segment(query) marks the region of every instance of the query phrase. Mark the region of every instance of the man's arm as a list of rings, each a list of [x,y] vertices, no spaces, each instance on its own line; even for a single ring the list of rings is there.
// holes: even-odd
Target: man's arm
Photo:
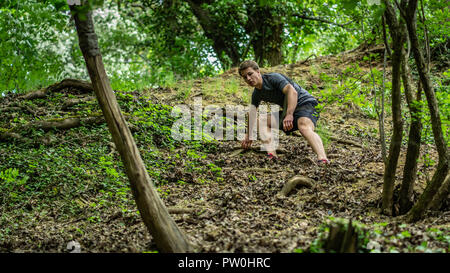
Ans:
[[[286,95],[288,96],[287,108],[286,115],[291,114],[289,115],[293,115],[294,112],[297,105],[297,96],[298,96],[297,92],[291,84],[287,84],[283,89],[282,92]]]
[[[287,131],[293,128],[293,114],[297,105],[297,96],[298,96],[297,92],[293,87],[291,84],[287,84],[283,89],[282,91],[287,97],[287,106],[286,115],[283,121],[283,129]]]

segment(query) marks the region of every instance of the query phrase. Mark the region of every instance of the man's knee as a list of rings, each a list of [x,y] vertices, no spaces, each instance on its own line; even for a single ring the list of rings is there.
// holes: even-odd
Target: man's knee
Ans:
[[[302,135],[306,135],[312,132],[311,128],[308,126],[304,125],[300,125],[299,127],[299,131]]]
[[[314,125],[310,119],[302,117],[298,121],[298,126],[299,132],[303,135],[308,134],[314,132]]]

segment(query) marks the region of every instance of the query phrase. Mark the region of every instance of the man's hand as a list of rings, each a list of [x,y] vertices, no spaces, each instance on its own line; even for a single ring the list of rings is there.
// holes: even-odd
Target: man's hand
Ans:
[[[249,139],[249,135],[247,134],[246,134],[244,139],[241,143],[242,148],[246,149],[250,148],[252,144],[252,140]]]
[[[287,114],[283,121],[283,129],[286,131],[288,131],[292,129],[293,127],[293,121],[294,119],[292,114]]]

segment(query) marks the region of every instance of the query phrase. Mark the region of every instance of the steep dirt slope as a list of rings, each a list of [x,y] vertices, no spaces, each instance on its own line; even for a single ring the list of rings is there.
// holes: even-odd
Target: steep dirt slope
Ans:
[[[321,224],[332,217],[356,220],[379,233],[371,237],[371,248],[381,252],[398,251],[404,252],[421,251],[420,247],[425,241],[428,248],[448,250],[449,211],[429,212],[425,220],[412,224],[405,224],[401,217],[386,217],[379,214],[384,168],[382,161],[377,131],[377,120],[371,118],[356,104],[349,101],[335,103],[321,91],[330,89],[332,83],[351,73],[357,87],[368,72],[370,65],[362,60],[367,52],[353,51],[336,56],[318,57],[294,64],[262,69],[262,72],[280,72],[288,75],[321,100],[324,107],[320,114],[318,130],[324,141],[331,164],[325,167],[316,165],[314,153],[301,136],[280,134],[280,147],[283,151],[278,161],[268,161],[264,153],[255,150],[238,152],[240,141],[219,141],[217,150],[198,160],[203,166],[213,163],[220,168],[222,181],[205,181],[194,171],[182,167],[189,159],[179,158],[172,172],[165,178],[175,182],[160,185],[159,190],[164,201],[171,211],[175,220],[200,252],[292,252],[299,249],[306,250],[318,236]],[[87,216],[97,209],[88,207],[104,194],[93,190],[82,194],[79,199],[63,201],[79,203],[86,213],[72,219],[62,219],[62,202],[41,209],[34,207],[36,202],[30,199],[26,205],[30,207],[30,214],[22,213],[23,221],[15,226],[10,226],[0,239],[0,250],[19,252],[63,252],[68,242],[73,239],[78,241],[85,252],[134,252],[153,251],[155,247],[131,200],[125,207],[110,205],[101,210],[100,219]],[[195,97],[202,98],[203,105],[248,105],[250,90],[238,76],[235,68],[216,77],[179,82],[167,87],[150,89],[129,94],[131,102],[141,95],[149,96],[152,102],[174,106],[182,103],[191,107]],[[289,179],[296,175],[301,175],[314,180],[313,187],[297,187],[284,198],[278,194]],[[415,189],[415,198],[422,192],[427,177],[432,170],[422,163],[418,165],[421,171]],[[142,142],[140,148],[146,159],[146,153],[153,153],[151,146]],[[92,140],[79,140],[83,148],[100,140],[98,135]],[[115,160],[120,160],[115,150],[106,144],[105,153],[114,154]],[[168,157],[173,151],[161,149],[162,160],[169,162]],[[401,181],[404,152],[397,171],[398,181]],[[91,187],[88,176],[79,179],[86,188]],[[423,145],[433,159],[437,155],[430,146]],[[445,237],[439,237],[429,230],[443,230]],[[63,132],[51,137],[74,137],[69,133]],[[379,60],[371,65],[382,70],[382,64]],[[132,200],[131,194],[126,192],[124,199]],[[57,97],[51,102],[57,104],[62,102]],[[15,214],[7,212],[3,216],[7,218]],[[385,125],[389,132],[390,125],[388,118]],[[379,52],[381,48],[373,48],[370,52]],[[134,132],[138,133],[138,125],[134,124]],[[3,221],[13,223],[15,219],[7,219]],[[258,148],[260,143],[256,142],[253,147]],[[366,78],[365,86],[369,85]]]

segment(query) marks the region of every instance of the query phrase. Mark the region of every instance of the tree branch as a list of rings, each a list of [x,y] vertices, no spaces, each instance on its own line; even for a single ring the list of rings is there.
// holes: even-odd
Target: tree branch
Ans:
[[[308,16],[304,14],[293,13],[291,16],[306,20],[310,20],[317,21],[329,24],[338,26],[347,30],[352,30],[348,28],[345,26],[348,25],[352,23],[353,21],[348,22],[344,24],[341,24],[333,22],[323,18],[317,17]]]

